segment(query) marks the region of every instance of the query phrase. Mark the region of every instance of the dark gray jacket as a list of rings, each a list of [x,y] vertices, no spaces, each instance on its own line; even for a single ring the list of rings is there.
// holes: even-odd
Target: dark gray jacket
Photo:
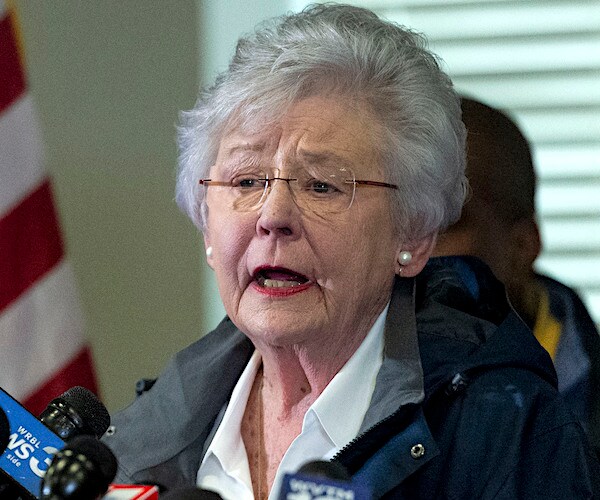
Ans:
[[[550,359],[521,320],[510,310],[503,288],[482,263],[471,258],[433,258],[417,279],[397,279],[386,322],[384,360],[377,378],[375,390],[358,437],[335,457],[357,480],[367,484],[377,498],[476,498],[480,499],[539,498],[594,498],[600,495],[600,466],[592,455],[582,429],[556,392],[556,377]],[[176,355],[152,388],[113,418],[114,432],[104,438],[119,460],[118,482],[158,483],[170,488],[193,485],[204,453],[236,383],[254,350],[252,345],[227,317],[215,330]],[[405,402],[419,390],[422,382],[425,390],[424,400],[417,404]]]

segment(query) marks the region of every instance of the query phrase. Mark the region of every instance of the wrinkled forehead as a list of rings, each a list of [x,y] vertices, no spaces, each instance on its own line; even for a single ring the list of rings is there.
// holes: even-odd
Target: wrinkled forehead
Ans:
[[[367,172],[381,170],[380,151],[382,131],[372,114],[362,102],[356,100],[346,102],[331,96],[313,96],[294,103],[277,114],[263,114],[252,119],[233,121],[221,138],[215,165],[242,164],[254,165],[259,163],[279,169],[305,165],[328,165],[347,168],[357,171]]]

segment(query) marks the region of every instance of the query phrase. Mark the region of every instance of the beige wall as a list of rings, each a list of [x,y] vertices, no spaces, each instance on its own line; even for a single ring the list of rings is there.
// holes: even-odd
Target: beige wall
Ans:
[[[38,108],[47,151],[47,167],[52,176],[69,257],[75,271],[87,325],[86,334],[92,344],[104,400],[111,411],[122,406],[132,399],[137,378],[156,375],[172,353],[196,339],[202,331],[202,261],[199,249],[200,236],[173,203],[174,173],[176,165],[175,128],[178,110],[192,106],[198,89],[197,6],[193,0],[129,1],[26,1],[18,2],[26,48],[30,85]]]

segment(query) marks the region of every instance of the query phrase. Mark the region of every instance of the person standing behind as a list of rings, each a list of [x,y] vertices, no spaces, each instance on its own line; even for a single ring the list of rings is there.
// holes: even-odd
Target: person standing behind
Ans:
[[[600,451],[600,395],[596,389],[600,386],[600,336],[586,308],[574,290],[552,278],[536,273],[533,265],[542,248],[535,210],[536,177],[530,148],[527,140],[514,122],[505,114],[476,100],[464,97],[460,100],[464,120],[467,130],[467,175],[471,188],[471,195],[464,207],[460,220],[439,237],[434,255],[473,255],[484,261],[504,284],[513,306],[533,331],[536,338],[552,357],[558,375],[559,391],[586,428],[596,452]]]

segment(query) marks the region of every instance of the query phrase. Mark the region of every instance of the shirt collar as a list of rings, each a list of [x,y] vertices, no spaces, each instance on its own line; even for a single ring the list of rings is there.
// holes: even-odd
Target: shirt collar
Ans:
[[[366,412],[375,386],[376,377],[382,362],[383,350],[383,335],[385,319],[389,307],[389,303],[379,316],[364,340],[352,356],[334,377],[310,408],[307,413],[312,411],[336,448],[340,448],[348,443],[357,435]],[[344,409],[344,418],[340,418],[340,409]]]
[[[229,475],[236,477],[240,476],[250,483],[250,474],[247,461],[246,452],[241,434],[241,424],[252,386],[261,363],[261,355],[255,350],[233,391],[226,410],[203,461],[216,459],[224,471]],[[240,470],[240,464],[246,463],[244,470]]]
[[[312,412],[336,448],[340,448],[352,440],[357,434],[364,416],[367,410],[374,387],[377,373],[381,365],[383,350],[383,332],[389,303],[379,316],[358,349],[335,376],[322,393],[307,411],[307,415]],[[238,463],[239,453],[246,453],[239,445],[241,441],[241,423],[252,386],[262,360],[259,352],[255,350],[233,391],[226,411],[215,435],[207,451],[207,455],[212,454],[218,459],[224,470],[228,472],[228,464]],[[344,419],[340,419],[340,408],[348,409]],[[307,424],[307,416],[304,417],[303,431]]]

